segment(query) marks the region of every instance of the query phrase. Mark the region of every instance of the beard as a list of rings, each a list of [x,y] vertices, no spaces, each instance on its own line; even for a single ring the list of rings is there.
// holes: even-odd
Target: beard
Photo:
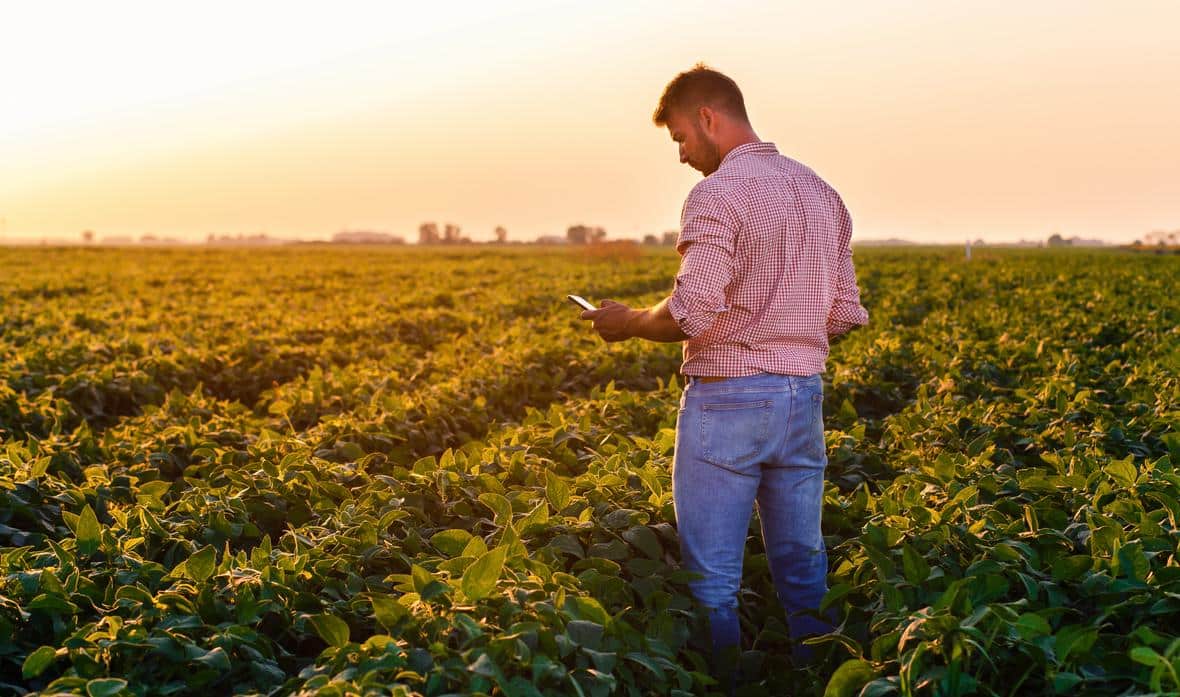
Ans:
[[[698,169],[706,176],[711,174],[716,171],[719,166],[721,161],[719,145],[715,142],[710,140],[699,123],[695,123],[694,126],[696,133],[698,142],[701,143],[702,151]]]

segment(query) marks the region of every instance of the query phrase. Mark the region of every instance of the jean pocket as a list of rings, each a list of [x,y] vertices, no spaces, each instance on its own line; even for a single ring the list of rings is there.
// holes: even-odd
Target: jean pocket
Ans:
[[[775,405],[771,399],[745,402],[703,404],[701,408],[700,429],[701,458],[711,464],[733,470],[752,464],[765,448],[769,435],[769,429]]]

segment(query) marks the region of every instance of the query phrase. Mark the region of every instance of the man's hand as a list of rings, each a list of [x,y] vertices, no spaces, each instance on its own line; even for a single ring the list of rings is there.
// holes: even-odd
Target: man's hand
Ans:
[[[641,338],[659,342],[678,342],[689,338],[681,329],[668,309],[668,298],[652,307],[644,309],[633,309],[620,303],[609,300],[604,300],[598,310],[583,312],[580,318],[593,321],[594,328],[606,342],[617,342],[632,338]]]
[[[598,309],[591,311],[584,311],[581,315],[581,319],[592,321],[594,328],[606,342],[616,342],[625,340],[634,336],[629,330],[629,325],[636,312],[627,306],[611,300],[603,300]]]

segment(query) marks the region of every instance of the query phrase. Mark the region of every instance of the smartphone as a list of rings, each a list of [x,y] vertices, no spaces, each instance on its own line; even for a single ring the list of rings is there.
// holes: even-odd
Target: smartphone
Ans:
[[[578,295],[571,294],[566,297],[572,302],[584,309],[589,311],[593,311],[597,309],[593,304]]]

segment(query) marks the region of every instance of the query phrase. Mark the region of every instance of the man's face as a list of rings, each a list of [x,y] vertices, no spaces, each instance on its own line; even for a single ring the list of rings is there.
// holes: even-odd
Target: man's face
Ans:
[[[674,112],[669,114],[666,125],[673,141],[678,143],[681,163],[686,163],[706,176],[710,175],[719,167],[721,159],[719,146],[708,135],[702,126],[700,114],[685,114]]]

